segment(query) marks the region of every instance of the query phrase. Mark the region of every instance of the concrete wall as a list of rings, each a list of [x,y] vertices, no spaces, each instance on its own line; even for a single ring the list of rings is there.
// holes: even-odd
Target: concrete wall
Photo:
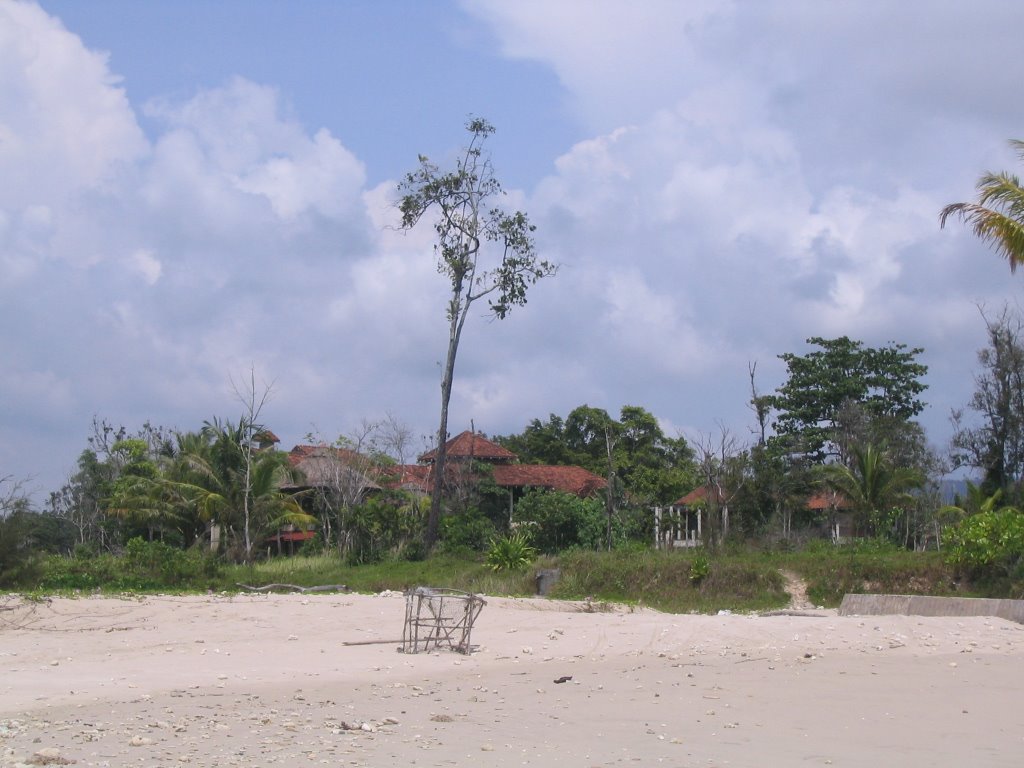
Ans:
[[[960,617],[977,616],[993,616],[1024,624],[1024,600],[968,598],[897,595],[846,594],[839,609],[839,614],[844,616],[855,615],[907,615]]]

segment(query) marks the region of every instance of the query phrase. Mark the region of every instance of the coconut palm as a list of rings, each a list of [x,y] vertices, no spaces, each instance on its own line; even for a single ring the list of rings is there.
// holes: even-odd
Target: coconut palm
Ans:
[[[314,525],[316,520],[302,510],[293,495],[281,491],[282,480],[291,479],[292,470],[286,455],[272,449],[260,450],[253,447],[251,438],[261,430],[242,419],[237,425],[216,420],[207,423],[197,437],[190,437],[183,441],[183,449],[175,473],[174,490],[190,501],[202,519],[213,522],[223,527],[235,549],[247,561],[251,560],[255,547],[264,536],[285,525]]]
[[[944,226],[949,217],[955,215],[971,226],[975,235],[993,246],[998,254],[1008,260],[1012,273],[1024,260],[1024,190],[1017,176],[1005,172],[997,173],[986,172],[977,183],[978,203],[956,203],[945,206],[940,213],[940,226]],[[1014,139],[1011,143],[1020,158],[1024,161],[1024,141]]]
[[[886,453],[874,444],[853,448],[853,460],[850,466],[839,464],[829,465],[823,468],[825,485],[844,498],[852,505],[856,518],[858,530],[865,533],[879,533],[877,523],[887,514],[911,501],[910,490],[923,486],[924,478],[917,470],[893,466]]]

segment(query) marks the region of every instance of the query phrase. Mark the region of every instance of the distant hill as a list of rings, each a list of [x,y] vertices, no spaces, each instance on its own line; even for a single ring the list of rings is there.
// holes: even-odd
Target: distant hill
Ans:
[[[955,503],[958,497],[961,498],[965,497],[967,492],[967,484],[969,481],[977,484],[981,481],[969,478],[963,478],[959,479],[948,479],[940,481],[940,493],[942,504],[951,504]]]

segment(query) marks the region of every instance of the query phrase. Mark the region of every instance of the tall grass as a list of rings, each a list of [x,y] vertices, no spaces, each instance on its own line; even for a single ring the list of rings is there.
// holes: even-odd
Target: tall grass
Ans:
[[[480,560],[452,555],[441,555],[421,561],[390,561],[356,566],[348,565],[336,555],[327,554],[304,557],[280,558],[248,566],[226,566],[221,575],[221,588],[229,590],[236,589],[238,584],[261,586],[274,583],[292,584],[297,586],[344,585],[352,591],[370,593],[388,590],[403,591],[418,586],[427,585],[487,594],[520,595],[533,593],[533,572],[496,572]]]
[[[609,552],[576,551],[563,554],[555,559],[562,576],[551,592],[551,597],[635,603],[670,612],[708,612],[726,609],[742,611],[776,608],[786,605],[788,597],[784,589],[784,580],[777,568],[761,559],[710,556],[698,551],[677,552],[630,548]],[[706,562],[706,573],[703,562],[695,569],[697,559]],[[693,578],[696,571],[702,572],[701,578]]]
[[[784,607],[789,600],[782,571],[793,571],[807,582],[809,598],[817,605],[836,606],[847,592],[869,592],[1001,597],[1021,595],[1020,583],[968,585],[938,553],[914,553],[873,545],[842,547],[818,545],[796,552],[765,552],[733,548],[727,551],[701,550],[658,551],[636,546],[608,552],[577,550],[540,558],[523,571],[493,570],[479,554],[443,554],[420,561],[397,560],[357,566],[348,564],[335,553],[275,558],[251,565],[228,565],[200,551],[179,551],[155,542],[134,541],[122,556],[83,554],[69,558],[54,556],[37,558],[24,579],[5,586],[26,591],[132,591],[139,592],[239,590],[241,585],[259,587],[274,583],[301,586],[343,585],[355,592],[403,591],[418,586],[446,587],[489,595],[533,596],[538,569],[559,569],[560,577],[549,594],[552,598],[632,603],[671,612],[751,611]]]

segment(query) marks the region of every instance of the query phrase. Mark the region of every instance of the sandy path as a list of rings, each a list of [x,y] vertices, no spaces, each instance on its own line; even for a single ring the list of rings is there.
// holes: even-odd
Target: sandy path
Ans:
[[[1016,766],[1024,762],[1024,627],[997,619],[942,619],[918,617],[676,616],[652,612],[588,613],[555,602],[488,599],[473,635],[479,651],[468,657],[448,652],[403,656],[392,643],[345,646],[342,642],[400,638],[404,609],[402,597],[334,596],[245,596],[230,598],[158,597],[135,601],[101,599],[59,600],[35,606],[6,601],[0,617],[0,765],[16,765],[45,750],[36,760],[74,760],[79,765],[352,765],[602,766],[663,764],[677,766],[797,765]]]

